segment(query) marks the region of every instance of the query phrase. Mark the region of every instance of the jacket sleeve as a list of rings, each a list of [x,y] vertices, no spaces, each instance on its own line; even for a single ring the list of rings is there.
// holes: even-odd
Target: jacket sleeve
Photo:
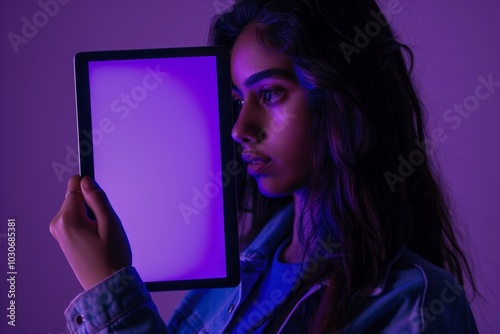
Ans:
[[[119,333],[123,334],[134,333],[168,334],[166,326],[159,314],[156,306],[135,268],[127,267],[118,271],[94,287],[78,295],[70,304],[65,313],[68,327],[71,333],[79,334],[96,333],[102,334],[107,333]]]

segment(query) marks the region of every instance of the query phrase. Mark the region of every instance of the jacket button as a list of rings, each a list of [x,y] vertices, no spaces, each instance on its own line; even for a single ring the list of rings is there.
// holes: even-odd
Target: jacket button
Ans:
[[[232,313],[233,311],[235,306],[234,305],[233,303],[228,309],[228,313]]]
[[[75,319],[76,324],[81,325],[82,325],[85,320],[83,316],[79,314],[79,315],[76,316]]]

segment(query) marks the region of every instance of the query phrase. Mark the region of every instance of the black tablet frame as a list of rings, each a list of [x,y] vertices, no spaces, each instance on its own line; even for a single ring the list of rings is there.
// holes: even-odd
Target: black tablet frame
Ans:
[[[77,53],[74,58],[74,66],[78,130],[78,148],[80,163],[80,173],[81,177],[88,175],[94,178],[94,159],[92,139],[92,118],[90,94],[88,63],[92,61],[120,60],[212,56],[216,57],[218,93],[220,137],[221,159],[221,170],[230,162],[235,160],[236,146],[231,136],[231,130],[234,123],[232,109],[231,85],[229,61],[229,49],[222,47],[205,46],[205,47],[172,48],[108,51],[83,52]],[[220,278],[151,282],[145,282],[148,291],[184,290],[191,289],[229,287],[238,285],[240,281],[239,246],[238,239],[236,176],[232,175],[230,182],[222,188],[225,238],[226,268],[226,278]],[[91,150],[82,150],[82,144],[88,145],[90,142]],[[88,207],[89,217],[96,218]],[[87,130],[87,137],[83,134]]]

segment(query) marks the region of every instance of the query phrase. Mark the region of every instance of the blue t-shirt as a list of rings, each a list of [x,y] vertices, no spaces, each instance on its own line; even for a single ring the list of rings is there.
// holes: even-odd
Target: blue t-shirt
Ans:
[[[302,265],[301,263],[282,263],[279,259],[284,249],[290,242],[290,237],[279,246],[275,253],[272,261],[268,266],[264,274],[253,288],[245,301],[236,312],[231,324],[228,328],[231,333],[262,333],[269,315],[290,293]]]

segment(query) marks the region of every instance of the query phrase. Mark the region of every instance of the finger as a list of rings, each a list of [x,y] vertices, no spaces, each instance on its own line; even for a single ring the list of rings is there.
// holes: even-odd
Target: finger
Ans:
[[[80,220],[79,217],[85,215],[85,210],[82,193],[80,187],[80,175],[74,175],[68,180],[67,191],[64,200],[59,211],[50,223],[49,228],[52,235],[57,239],[61,231],[65,230],[68,225],[73,225]]]
[[[74,212],[78,214],[85,214],[85,209],[83,197],[80,184],[81,178],[79,175],[73,175],[68,181],[67,191],[65,197],[61,210],[64,211]]]
[[[81,177],[78,175],[72,175],[68,181],[67,190],[65,197],[66,198],[73,194],[81,194],[81,190],[80,183]]]
[[[110,219],[115,217],[114,211],[105,193],[95,181],[90,176],[85,176],[81,181],[81,187],[83,196],[86,202],[90,208],[94,213],[97,221],[100,226],[99,229],[101,229],[102,225],[108,223]]]
[[[81,178],[80,175],[72,175],[68,181],[67,192],[76,191],[80,191],[80,182]]]

